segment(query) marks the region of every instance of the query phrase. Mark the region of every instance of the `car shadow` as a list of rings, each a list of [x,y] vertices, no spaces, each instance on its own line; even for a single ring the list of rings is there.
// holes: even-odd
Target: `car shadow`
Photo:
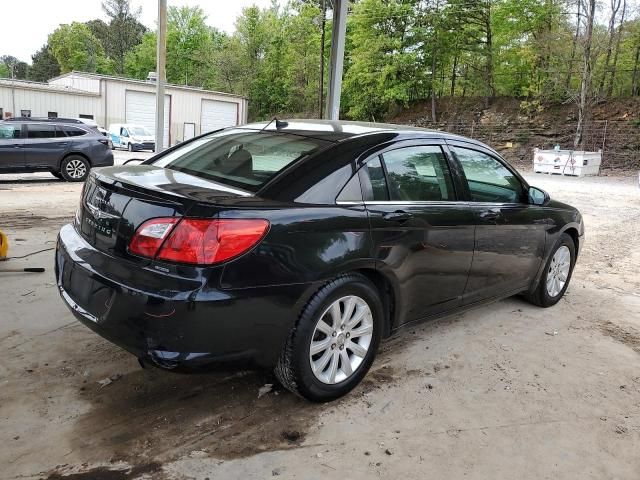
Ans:
[[[51,178],[31,178],[9,179],[2,179],[0,176],[0,185],[25,184],[34,184],[57,183],[61,183],[65,180],[58,179],[52,176]]]
[[[404,370],[400,363],[392,361],[398,352],[430,337],[435,331],[461,328],[460,320],[465,315],[458,313],[435,321],[425,322],[403,330],[384,342],[372,369],[358,387],[345,398],[329,404],[311,403],[283,389],[269,371],[242,371],[238,372],[204,371],[186,374],[174,373],[149,367],[110,377],[101,387],[95,380],[75,384],[79,400],[90,404],[90,409],[75,420],[70,440],[72,449],[89,465],[120,461],[139,466],[142,457],[167,463],[196,451],[221,460],[248,457],[264,452],[314,446],[304,441],[307,436],[321,427],[319,420],[323,412],[361,402],[366,409],[371,404],[369,394],[378,389],[389,388],[411,377],[423,377],[430,374],[422,370]],[[131,358],[116,347],[104,341],[99,341],[100,358]],[[509,307],[525,305],[523,301],[516,299]],[[475,311],[482,313],[487,307],[481,307]]]

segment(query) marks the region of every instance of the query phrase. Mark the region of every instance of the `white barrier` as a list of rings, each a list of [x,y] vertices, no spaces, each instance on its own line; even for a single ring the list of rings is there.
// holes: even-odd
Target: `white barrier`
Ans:
[[[542,173],[566,175],[577,176],[598,175],[601,162],[602,155],[601,151],[595,152],[564,150],[546,150],[534,149],[534,157],[533,168],[535,173]]]

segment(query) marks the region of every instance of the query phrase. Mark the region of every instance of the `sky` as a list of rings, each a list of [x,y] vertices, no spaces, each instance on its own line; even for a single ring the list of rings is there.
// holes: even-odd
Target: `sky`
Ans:
[[[56,29],[60,23],[83,22],[97,18],[106,20],[101,7],[101,0],[23,0],[13,1],[2,0],[2,25],[0,29],[0,55],[12,55],[31,64],[31,57],[47,40],[48,35]],[[208,24],[230,33],[234,30],[235,19],[239,16],[243,8],[253,5],[264,7],[271,5],[271,0],[168,0],[168,6],[199,6],[206,12]],[[157,0],[132,0],[132,6],[142,8],[141,22],[149,28],[154,29],[157,16]]]

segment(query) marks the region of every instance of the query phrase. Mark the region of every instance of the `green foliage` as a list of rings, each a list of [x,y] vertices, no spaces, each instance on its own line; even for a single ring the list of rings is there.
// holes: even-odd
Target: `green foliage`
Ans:
[[[157,37],[154,32],[148,32],[143,35],[142,42],[126,54],[124,64],[125,74],[131,78],[146,79],[149,72],[156,70],[156,49]]]
[[[142,9],[132,10],[129,0],[103,0],[102,7],[104,12],[110,20],[108,25],[104,24],[105,28],[101,27],[101,31],[96,36],[101,41],[106,53],[113,62],[115,73],[122,74],[125,70],[125,59],[126,55],[132,48],[141,43],[143,36],[147,29],[138,20]]]
[[[32,57],[32,64],[29,70],[28,79],[35,81],[44,82],[60,74],[60,66],[55,58],[50,51],[48,44],[44,44]]]
[[[100,42],[92,33],[87,25],[79,22],[74,22],[70,24],[63,24],[51,34],[49,36],[48,41],[52,55],[55,57],[60,66],[61,72],[64,73],[74,70],[89,72],[106,73],[111,73],[113,69],[112,61],[106,56],[103,48]]]
[[[28,74],[28,64],[19,60],[15,57],[10,55],[4,55],[0,57],[0,61],[5,68],[1,72],[6,72],[6,76],[10,78],[21,79],[26,79]]]
[[[357,119],[383,120],[389,113],[419,101],[432,100],[433,115],[437,117],[435,98],[447,96],[484,97],[486,107],[497,96],[519,97],[523,114],[534,115],[548,102],[573,100],[578,97],[586,42],[584,25],[576,32],[576,9],[584,20],[584,1],[558,0],[351,0],[347,23],[341,116]],[[170,7],[168,13],[167,58],[167,80],[171,83],[190,85],[248,96],[250,119],[263,119],[278,115],[319,115],[320,58],[328,66],[331,21],[322,22],[321,0],[275,0],[267,9],[255,6],[244,8],[231,35],[211,27],[201,7]],[[120,73],[142,79],[156,69],[156,36],[139,23],[140,10],[131,10],[130,0],[103,0],[106,19],[61,26],[51,34],[49,44],[34,55],[30,72],[25,65],[0,63],[0,75],[18,74],[44,80],[59,71],[79,70]],[[593,64],[590,94],[590,102],[614,95],[640,95],[640,19],[629,1],[623,22],[620,12],[608,29],[611,12],[609,3],[602,1],[593,34],[591,54]],[[321,25],[326,25],[326,43],[321,47]],[[332,2],[324,0],[330,10]]]

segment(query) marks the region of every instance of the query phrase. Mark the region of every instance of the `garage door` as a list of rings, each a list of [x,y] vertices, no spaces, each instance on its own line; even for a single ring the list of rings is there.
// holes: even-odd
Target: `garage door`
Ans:
[[[131,124],[142,125],[155,134],[155,101],[156,97],[154,93],[127,90],[126,93],[126,123]],[[170,95],[165,95],[164,114],[164,129],[163,142],[165,148],[169,146],[170,116]]]
[[[238,104],[236,103],[208,100],[202,100],[201,119],[201,133],[204,133],[222,128],[237,125]]]

